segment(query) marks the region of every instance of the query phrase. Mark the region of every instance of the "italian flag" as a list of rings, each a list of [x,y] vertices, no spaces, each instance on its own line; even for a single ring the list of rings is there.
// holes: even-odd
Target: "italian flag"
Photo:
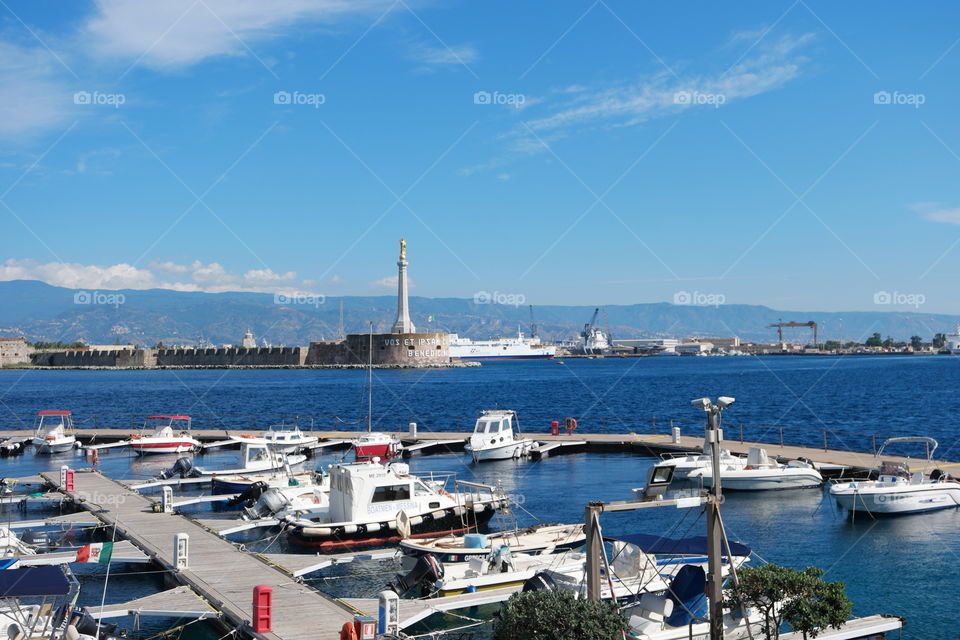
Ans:
[[[81,548],[77,551],[76,562],[87,563],[109,563],[111,558],[113,546],[112,542],[100,543],[89,544]]]

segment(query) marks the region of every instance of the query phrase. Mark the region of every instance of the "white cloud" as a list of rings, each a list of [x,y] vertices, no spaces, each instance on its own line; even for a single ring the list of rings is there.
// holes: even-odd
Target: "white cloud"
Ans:
[[[384,290],[395,291],[397,290],[399,277],[397,275],[393,275],[376,280],[368,284],[371,288]],[[408,276],[407,282],[409,290],[415,287],[414,281]]]
[[[124,263],[106,266],[56,262],[42,263],[35,260],[9,259],[0,264],[0,281],[19,280],[39,280],[51,285],[76,289],[145,289],[158,288],[182,291],[223,292],[231,291],[248,292],[314,294],[313,287],[315,283],[309,280],[298,281],[296,271],[278,273],[268,269],[254,269],[241,274],[229,272],[220,263],[206,263],[195,261],[188,265],[169,261],[150,263],[147,268],[140,268]]]
[[[81,38],[98,57],[136,61],[155,69],[187,67],[212,57],[249,55],[249,49],[259,42],[287,34],[291,27],[299,23],[331,23],[356,15],[371,14],[385,10],[393,3],[388,0],[274,0],[267,2],[259,0],[167,0],[97,0],[95,12],[81,28]]]
[[[63,69],[51,53],[45,49],[22,47],[9,42],[0,42],[0,136],[19,136],[30,135],[55,126],[65,125],[73,108],[73,94],[59,79]]]
[[[912,205],[911,208],[921,214],[923,218],[931,221],[956,225],[960,225],[960,207],[944,207],[941,203],[933,202],[922,202]]]

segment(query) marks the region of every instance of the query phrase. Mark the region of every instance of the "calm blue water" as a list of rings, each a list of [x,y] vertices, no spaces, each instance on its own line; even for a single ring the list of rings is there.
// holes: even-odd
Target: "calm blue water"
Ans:
[[[380,428],[394,428],[414,419],[425,429],[466,429],[479,410],[497,406],[516,409],[527,431],[546,431],[550,419],[577,416],[582,431],[649,432],[654,415],[661,434],[670,419],[690,434],[701,430],[702,418],[688,403],[700,395],[734,395],[738,401],[726,416],[727,436],[736,436],[742,422],[747,436],[777,441],[781,425],[787,442],[821,444],[825,429],[832,447],[870,450],[873,434],[936,436],[945,458],[959,458],[952,400],[960,378],[957,360],[946,357],[912,358],[868,357],[844,358],[772,357],[768,358],[681,358],[499,363],[476,369],[374,372],[374,420]],[[830,580],[845,580],[857,614],[890,613],[908,618],[904,638],[958,638],[949,603],[960,588],[960,511],[954,510],[876,521],[844,518],[819,489],[756,495],[729,495],[723,511],[731,537],[749,545],[761,559],[791,566],[821,565]],[[364,371],[210,371],[0,371],[0,423],[10,427],[40,408],[71,408],[80,424],[114,425],[128,430],[132,420],[151,413],[187,413],[212,426],[265,425],[300,415],[300,424],[327,429],[344,427],[332,417],[361,421],[367,408]],[[587,501],[629,499],[631,487],[642,486],[650,460],[627,454],[571,454],[536,462],[509,462],[469,465],[461,454],[413,457],[413,471],[451,470],[464,479],[499,482],[523,504],[517,515],[521,524],[543,521],[581,521]],[[607,533],[641,532],[700,535],[705,523],[697,510],[658,510],[603,516]],[[395,567],[387,561],[340,567],[314,580],[314,584],[337,595],[373,595],[382,588]],[[149,478],[172,460],[137,461],[127,453],[103,454],[100,467],[119,478]],[[160,588],[156,575],[111,577],[107,602],[126,600]],[[0,461],[0,476],[22,476],[72,460],[71,455],[53,460],[28,456]],[[85,576],[85,599],[99,603],[103,576]],[[201,464],[224,466],[233,453],[225,451],[203,457]],[[271,551],[286,550],[282,536],[254,545]],[[337,460],[340,453],[316,459],[320,465]]]

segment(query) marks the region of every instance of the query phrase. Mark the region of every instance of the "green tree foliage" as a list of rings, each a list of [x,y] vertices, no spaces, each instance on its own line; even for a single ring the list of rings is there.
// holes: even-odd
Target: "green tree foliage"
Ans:
[[[764,617],[763,636],[769,640],[778,640],[782,624],[787,623],[793,631],[802,633],[805,638],[815,638],[823,630],[830,627],[839,628],[849,619],[853,606],[845,593],[845,584],[841,582],[829,582],[821,579],[825,572],[821,568],[809,567],[801,571],[772,564],[762,566],[742,569],[738,574],[739,584],[727,599],[726,606],[736,609],[741,603],[760,611]]]
[[[504,604],[494,625],[493,640],[583,640],[588,638],[592,640],[622,640],[627,624],[626,619],[608,603],[577,599],[570,593],[548,591],[529,591],[515,594]]]
[[[80,341],[69,343],[65,343],[60,341],[52,342],[45,342],[42,341],[38,342],[28,343],[36,349],[41,350],[72,349],[79,349],[86,348],[87,345]]]
[[[943,333],[936,333],[932,341],[932,346],[935,348],[940,349],[944,347],[946,343],[946,335]]]
[[[915,335],[910,337],[910,341],[911,347],[915,350],[920,350],[923,345],[923,339],[919,336]]]
[[[882,338],[880,333],[874,333],[871,337],[866,340],[865,345],[868,347],[878,347],[882,346]]]

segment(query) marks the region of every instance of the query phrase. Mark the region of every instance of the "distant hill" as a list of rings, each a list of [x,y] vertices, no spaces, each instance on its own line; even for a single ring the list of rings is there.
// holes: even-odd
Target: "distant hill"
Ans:
[[[160,290],[81,291],[24,280],[0,282],[0,336],[24,335],[28,340],[71,341],[80,339],[93,344],[132,343],[149,346],[156,344],[194,344],[202,337],[216,344],[238,343],[247,328],[274,345],[304,345],[313,340],[336,338],[339,321],[339,302],[343,300],[346,333],[366,332],[368,321],[373,321],[375,331],[388,332],[395,318],[396,296],[352,296],[322,300],[276,300],[273,294],[245,293],[203,293]],[[604,306],[610,329],[615,338],[643,337],[738,336],[747,341],[775,342],[776,331],[765,326],[779,320],[816,321],[821,325],[821,339],[861,340],[875,332],[903,341],[916,334],[928,342],[936,332],[952,333],[960,316],[901,312],[787,312],[756,305],[691,306],[661,303]],[[524,305],[478,304],[472,299],[410,297],[412,318],[418,329],[455,332],[475,339],[529,330],[529,309]],[[573,339],[593,314],[593,306],[536,306],[536,321],[545,340]],[[809,329],[785,329],[785,338],[798,342],[810,342]],[[598,324],[606,324],[602,313]]]

